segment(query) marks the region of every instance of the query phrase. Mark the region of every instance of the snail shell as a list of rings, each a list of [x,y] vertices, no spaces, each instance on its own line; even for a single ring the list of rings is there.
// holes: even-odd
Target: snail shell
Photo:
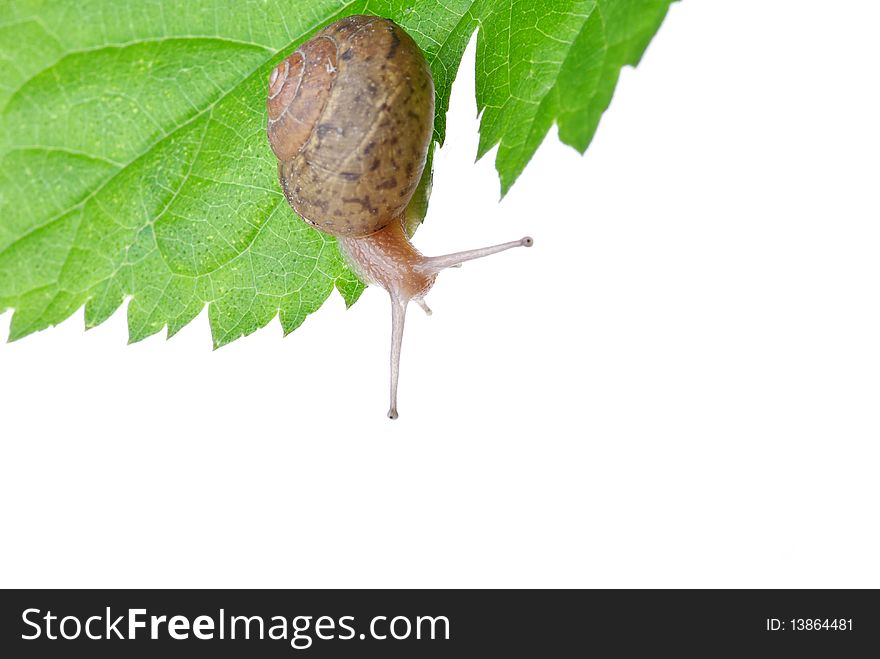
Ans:
[[[284,60],[272,71],[267,102],[269,142],[279,161],[279,179],[288,202],[303,219],[323,232],[342,237],[362,237],[373,233],[402,218],[422,175],[432,134],[434,115],[434,89],[430,71],[421,51],[409,35],[392,21],[372,16],[350,16],[323,29]]]
[[[410,242],[405,224],[424,213],[424,198],[412,198],[417,189],[423,197],[430,181],[420,187],[433,128],[434,112],[434,89],[430,71],[418,46],[402,29],[389,20],[368,16],[350,16],[326,27],[279,64],[270,75],[268,97],[268,135],[271,147],[279,161],[279,176],[283,192],[296,213],[318,229],[336,237],[340,253],[363,281],[383,287],[390,295],[392,310],[392,332],[389,418],[397,418],[397,390],[404,323],[408,302],[413,301],[430,313],[424,299],[440,271],[471,260],[533,243],[531,238],[434,257],[422,255]]]

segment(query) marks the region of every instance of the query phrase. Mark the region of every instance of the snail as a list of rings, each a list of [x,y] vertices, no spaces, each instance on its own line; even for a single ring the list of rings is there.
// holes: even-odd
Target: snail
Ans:
[[[406,310],[412,300],[428,314],[432,313],[424,301],[439,272],[467,261],[516,247],[533,245],[530,237],[489,247],[434,257],[423,256],[409,241],[420,202],[414,196],[424,173],[434,123],[434,87],[430,69],[419,47],[401,27],[388,19],[354,14],[323,28],[275,67],[270,75],[267,102],[269,143],[277,159],[281,188],[292,209],[305,221],[322,232],[333,235],[347,264],[363,282],[380,286],[390,294],[392,313],[391,375],[389,418],[396,419],[400,355]]]

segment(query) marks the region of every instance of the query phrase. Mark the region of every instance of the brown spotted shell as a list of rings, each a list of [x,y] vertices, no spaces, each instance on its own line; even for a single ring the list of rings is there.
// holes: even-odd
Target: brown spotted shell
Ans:
[[[394,220],[400,221],[422,175],[432,132],[434,115],[434,89],[430,71],[421,50],[405,31],[390,20],[360,15],[348,17],[327,26],[285,59],[271,72],[267,105],[269,142],[279,162],[279,179],[288,202],[303,219],[326,233],[347,237],[362,237],[378,231]]]

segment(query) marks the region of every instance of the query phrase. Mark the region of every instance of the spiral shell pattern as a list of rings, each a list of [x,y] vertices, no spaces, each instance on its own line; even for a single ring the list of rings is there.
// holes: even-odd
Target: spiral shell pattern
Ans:
[[[306,221],[326,233],[347,237],[360,237],[374,233],[395,220],[400,221],[422,175],[432,134],[434,115],[434,85],[424,55],[409,35],[392,21],[372,16],[351,16],[327,26],[280,63],[270,74],[267,103],[269,144],[279,161],[279,176],[283,192],[293,209]]]

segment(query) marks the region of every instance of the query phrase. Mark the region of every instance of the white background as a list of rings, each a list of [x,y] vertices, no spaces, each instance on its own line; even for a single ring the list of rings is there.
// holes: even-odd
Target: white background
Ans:
[[[205,314],[167,343],[161,335],[128,347],[124,310],[85,334],[81,312],[57,328],[0,347],[0,586],[453,587],[841,587],[880,586],[878,514],[880,439],[880,101],[877,3],[799,1],[691,2],[675,5],[638,69],[624,71],[614,100],[585,158],[557,142],[554,131],[501,204],[491,156],[473,165],[477,141],[471,47],[453,92],[447,144],[437,158],[433,206],[415,244],[430,255],[532,235],[536,244],[443,274],[429,297],[433,318],[411,308],[404,346],[399,421],[385,419],[390,315],[385,292],[371,288],[350,312],[337,296],[284,341],[278,323],[213,353]],[[11,314],[0,318],[4,337]]]

